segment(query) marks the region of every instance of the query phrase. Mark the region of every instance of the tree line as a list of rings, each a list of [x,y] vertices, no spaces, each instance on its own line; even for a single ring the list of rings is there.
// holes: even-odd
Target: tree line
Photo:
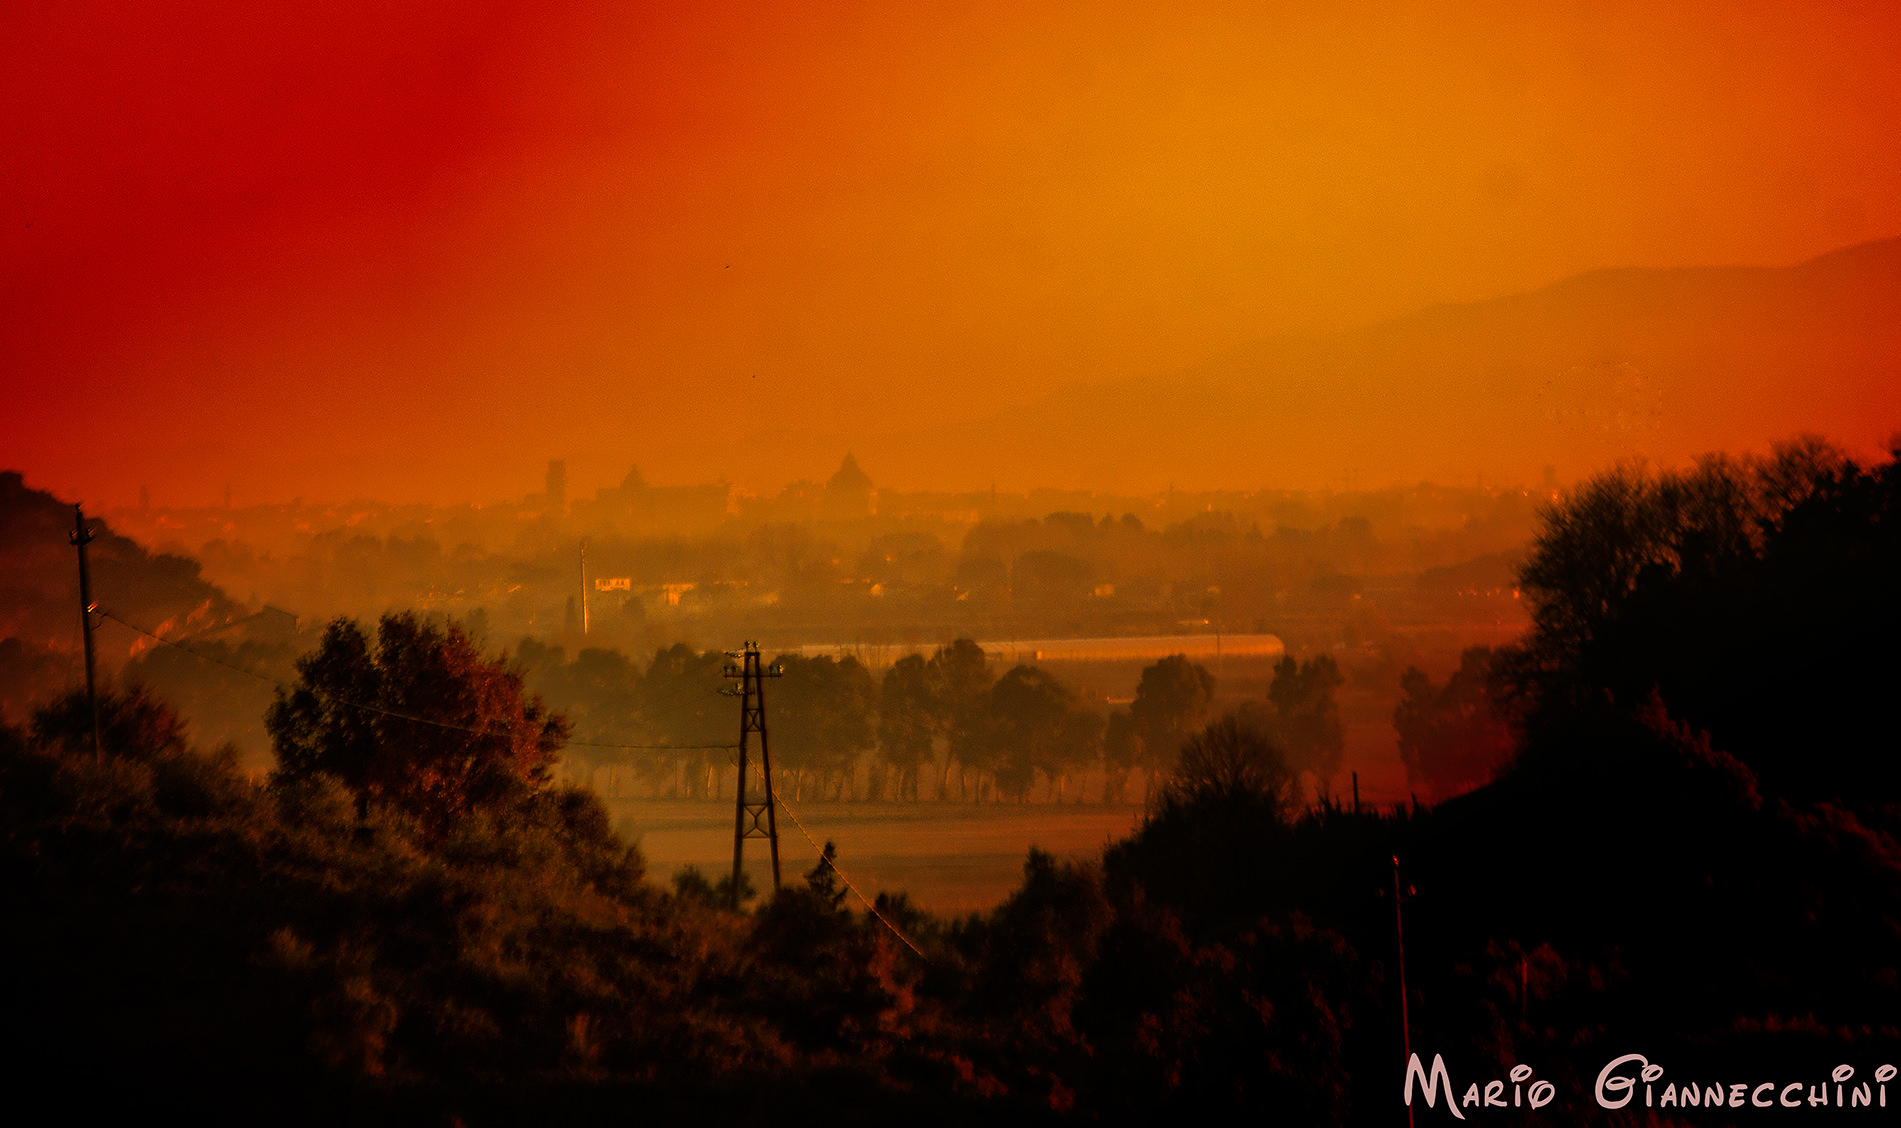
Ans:
[[[778,787],[794,802],[809,797],[906,801],[1083,801],[1086,778],[1102,780],[1090,801],[1146,803],[1175,764],[1183,742],[1212,718],[1218,688],[1211,672],[1181,655],[1166,656],[1143,670],[1130,704],[1114,708],[1086,699],[1043,668],[1018,664],[997,675],[987,652],[970,639],[959,639],[932,652],[907,654],[876,677],[855,657],[780,655],[774,661],[784,674],[768,684],[770,736]],[[523,639],[514,656],[528,684],[574,727],[567,759],[588,776],[605,765],[632,772],[652,795],[703,799],[720,797],[737,727],[731,702],[717,694],[728,657],[678,644],[658,651],[644,669],[616,650],[584,649],[569,661],[562,649]],[[1510,754],[1510,732],[1495,706],[1491,648],[1474,647],[1442,687],[1416,668],[1406,670],[1394,722],[1410,779],[1428,794],[1447,797],[1486,783]],[[1246,724],[1273,737],[1309,790],[1324,791],[1338,781],[1346,733],[1336,696],[1346,680],[1330,655],[1277,662],[1265,700],[1244,702],[1239,715]]]
[[[791,798],[981,801],[1082,801],[1084,778],[1098,775],[1104,781],[1092,801],[1118,802],[1146,798],[1157,780],[1171,769],[1183,740],[1209,719],[1217,688],[1212,673],[1181,655],[1166,656],[1143,671],[1132,701],[1124,708],[1089,700],[1042,667],[1019,664],[997,674],[990,656],[973,640],[960,639],[931,652],[907,654],[876,676],[854,657],[781,655],[773,660],[784,672],[765,686],[776,784]],[[569,661],[562,649],[525,639],[515,653],[529,686],[572,721],[577,743],[568,754],[588,772],[607,764],[632,771],[653,794],[695,799],[717,797],[738,726],[732,704],[716,694],[728,657],[679,644],[658,651],[644,669],[618,651],[585,648]],[[1331,657],[1280,661],[1266,699],[1251,704],[1248,721],[1281,737],[1298,769],[1323,786],[1338,773],[1344,749],[1344,729],[1335,695],[1345,680]]]

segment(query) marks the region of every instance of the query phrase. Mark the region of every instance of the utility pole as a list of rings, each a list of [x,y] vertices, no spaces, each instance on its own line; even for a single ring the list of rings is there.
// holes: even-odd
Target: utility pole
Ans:
[[[588,609],[588,590],[585,563],[585,554],[586,542],[584,538],[580,544],[579,559],[581,594],[581,603],[583,632],[584,638],[588,633],[589,620]]]
[[[96,668],[93,638],[94,624],[92,618],[95,606],[91,598],[88,561],[86,547],[96,536],[87,529],[80,504],[75,503],[75,529],[68,537],[77,550],[79,571],[83,644],[88,696],[91,712],[95,763],[103,763],[100,715],[96,686]]]
[[[748,838],[765,838],[769,841],[774,893],[782,888],[776,827],[776,801],[773,793],[763,688],[764,678],[783,676],[780,666],[763,667],[757,642],[747,641],[739,652],[727,652],[727,657],[740,659],[740,665],[727,663],[722,675],[740,680],[739,688],[722,691],[741,698],[741,732],[739,746],[731,905],[736,911],[740,906],[744,840]],[[747,778],[749,773],[748,736],[755,731],[759,737],[760,764],[763,778],[763,799],[748,801]]]

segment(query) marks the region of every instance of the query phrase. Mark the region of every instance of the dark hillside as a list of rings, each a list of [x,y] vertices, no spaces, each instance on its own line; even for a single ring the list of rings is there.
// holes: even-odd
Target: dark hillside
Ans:
[[[69,536],[75,530],[73,505],[25,485],[19,471],[0,472],[0,618],[0,717],[22,720],[27,703],[44,698],[83,674],[77,657],[81,646],[77,561]],[[232,621],[245,613],[241,606],[201,576],[198,562],[183,557],[153,553],[107,527],[102,519],[87,518],[95,537],[88,549],[95,603],[102,609],[164,636],[178,636]],[[107,620],[94,635],[104,672],[111,672],[148,647],[149,639]]]

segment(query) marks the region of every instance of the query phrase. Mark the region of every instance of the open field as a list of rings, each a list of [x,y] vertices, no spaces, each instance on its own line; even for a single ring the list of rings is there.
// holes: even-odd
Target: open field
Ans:
[[[868,898],[880,891],[908,893],[913,903],[941,915],[994,908],[1019,884],[1026,854],[1032,845],[1070,859],[1088,857],[1140,827],[1142,805],[1089,803],[843,802],[808,799],[792,803],[799,820],[815,842],[834,841],[842,870]],[[603,768],[592,780],[625,837],[640,844],[653,879],[665,883],[690,864],[715,880],[731,870],[734,813],[730,769],[719,801],[615,797],[614,781]],[[1343,802],[1349,794],[1351,771],[1358,771],[1364,803],[1383,807],[1406,801],[1409,791],[1390,719],[1348,719],[1344,762],[1332,785]],[[779,818],[782,880],[795,881],[815,863],[816,850],[782,809]],[[746,870],[759,890],[771,887],[765,841],[746,842]],[[1085,795],[1101,794],[1099,772],[1071,781]],[[1139,778],[1131,781],[1129,795],[1139,798],[1143,787]]]
[[[868,898],[880,891],[907,893],[915,904],[939,914],[957,914],[994,908],[1020,881],[1025,857],[1032,845],[1064,857],[1088,857],[1137,828],[1143,814],[1139,805],[900,803],[842,803],[814,801],[797,805],[797,817],[815,841],[836,843],[839,867]],[[609,800],[607,804],[624,832],[639,843],[654,878],[665,881],[690,864],[716,879],[731,869],[734,812],[730,799],[724,803],[659,800]],[[793,883],[816,863],[816,851],[782,810],[779,829],[783,880]],[[747,871],[758,889],[771,887],[765,840],[746,842]]]

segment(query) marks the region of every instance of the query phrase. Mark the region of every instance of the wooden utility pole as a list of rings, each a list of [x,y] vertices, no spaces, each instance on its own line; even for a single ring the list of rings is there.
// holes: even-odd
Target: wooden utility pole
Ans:
[[[93,614],[96,608],[91,598],[88,561],[86,547],[96,536],[87,529],[80,504],[75,503],[75,529],[68,537],[77,550],[79,572],[83,645],[88,697],[91,711],[93,743],[96,763],[103,763],[99,700],[97,695],[95,651],[92,635],[94,629]]]

